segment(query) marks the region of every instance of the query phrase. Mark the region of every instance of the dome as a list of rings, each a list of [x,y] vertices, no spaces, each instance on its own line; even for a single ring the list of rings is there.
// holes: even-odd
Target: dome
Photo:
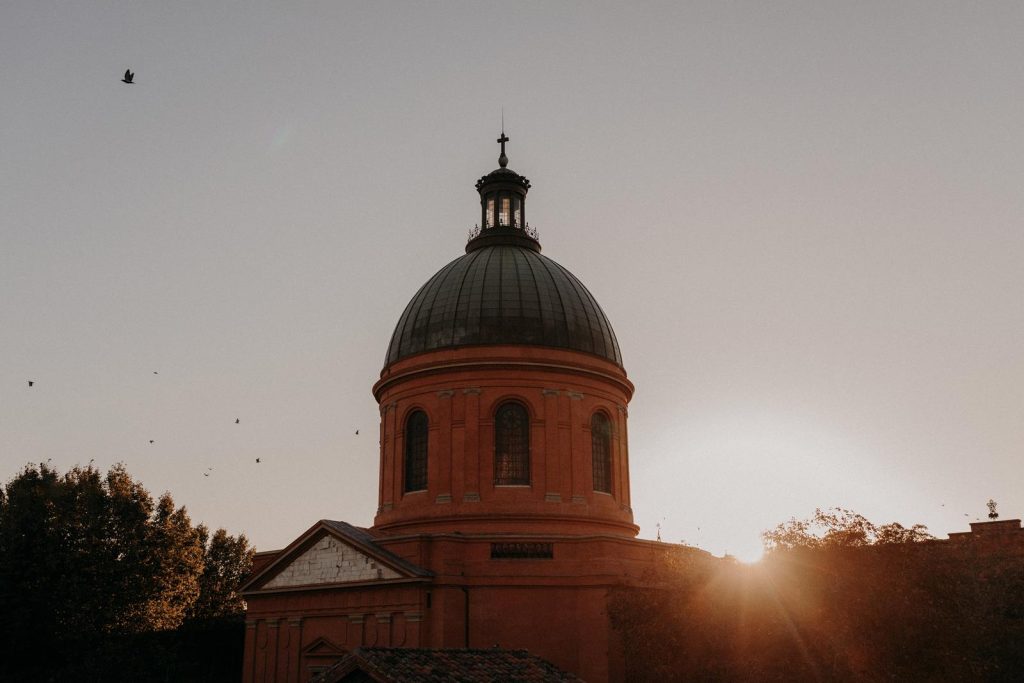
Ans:
[[[574,350],[594,354],[622,366],[620,351],[611,325],[595,299],[581,282],[564,267],[539,253],[539,245],[530,238],[494,235],[478,235],[467,247],[467,253],[446,265],[424,284],[406,307],[394,331],[387,354],[386,366],[412,355],[430,351],[473,345],[535,345]]]

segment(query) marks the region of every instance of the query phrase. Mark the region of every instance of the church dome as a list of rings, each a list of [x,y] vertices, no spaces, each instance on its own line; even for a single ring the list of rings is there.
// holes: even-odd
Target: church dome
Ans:
[[[415,354],[457,347],[485,345],[533,345],[580,351],[600,356],[622,367],[621,353],[610,323],[593,296],[575,276],[559,264],[543,256],[537,234],[526,221],[526,198],[531,181],[508,168],[504,144],[509,140],[502,131],[499,167],[476,182],[481,202],[481,223],[472,232],[464,255],[452,261],[426,282],[407,305],[392,335],[384,367]]]
[[[580,351],[597,355],[622,366],[620,350],[611,325],[595,299],[581,282],[564,267],[539,253],[539,246],[517,235],[487,234],[484,230],[467,247],[467,253],[445,266],[426,282],[407,305],[393,333],[387,355],[386,366],[418,353],[471,345],[536,345]]]

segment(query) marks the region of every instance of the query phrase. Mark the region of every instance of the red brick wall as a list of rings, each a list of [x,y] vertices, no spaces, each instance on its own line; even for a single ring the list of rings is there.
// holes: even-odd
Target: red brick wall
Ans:
[[[388,533],[411,531],[526,531],[572,533],[609,533],[636,536],[630,504],[626,418],[632,387],[622,370],[612,363],[588,354],[557,349],[509,346],[505,347],[472,347],[434,352],[406,359],[386,369],[375,388],[381,411],[381,479],[375,528]],[[494,413],[500,404],[509,400],[519,401],[530,414],[531,484],[524,487],[494,486]],[[405,420],[413,410],[424,410],[429,418],[427,491],[403,492]],[[589,420],[596,411],[604,412],[612,424],[613,493],[594,492]]]

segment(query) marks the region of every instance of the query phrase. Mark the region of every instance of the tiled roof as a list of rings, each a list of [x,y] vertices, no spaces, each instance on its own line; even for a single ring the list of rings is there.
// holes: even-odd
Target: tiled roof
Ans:
[[[560,670],[550,663],[523,650],[483,649],[417,649],[357,648],[329,669],[313,679],[311,683],[337,683],[353,672],[364,672],[372,680],[385,683],[582,683],[581,679]]]

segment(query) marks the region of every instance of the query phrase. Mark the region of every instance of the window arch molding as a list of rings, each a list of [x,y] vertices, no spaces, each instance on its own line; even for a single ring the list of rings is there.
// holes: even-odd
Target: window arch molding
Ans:
[[[531,426],[532,416],[528,402],[516,397],[509,397],[496,402],[493,412],[494,458],[494,486],[531,486]]]
[[[427,490],[427,481],[429,446],[429,416],[423,408],[414,405],[406,413],[403,420],[403,493],[409,493]]]
[[[600,409],[592,413],[589,423],[591,441],[593,491],[613,494],[612,482],[613,478],[612,446],[614,429],[612,420],[606,411]]]

